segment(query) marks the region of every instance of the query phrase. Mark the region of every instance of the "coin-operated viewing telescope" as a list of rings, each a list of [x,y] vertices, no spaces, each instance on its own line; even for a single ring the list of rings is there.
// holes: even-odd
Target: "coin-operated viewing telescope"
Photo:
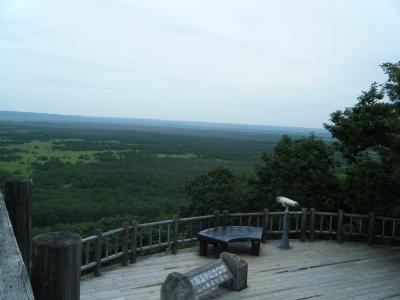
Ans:
[[[298,202],[282,196],[278,196],[277,198],[276,196],[276,202],[281,204],[287,209],[284,211],[288,211],[289,207],[295,207],[299,205],[299,203]]]
[[[300,204],[298,202],[282,196],[278,196],[276,199],[276,202],[282,204],[285,208],[283,224],[283,233],[281,243],[279,247],[279,248],[284,249],[290,249],[289,241],[288,237],[289,231],[289,219],[290,215],[289,211],[289,207],[296,207]]]

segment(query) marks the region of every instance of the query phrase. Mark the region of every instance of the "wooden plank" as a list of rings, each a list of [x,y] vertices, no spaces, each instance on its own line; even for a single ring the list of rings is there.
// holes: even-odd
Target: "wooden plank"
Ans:
[[[7,211],[3,197],[0,192],[0,299],[3,300],[26,300],[24,299],[34,300],[34,298],[27,271],[15,238],[10,220]]]

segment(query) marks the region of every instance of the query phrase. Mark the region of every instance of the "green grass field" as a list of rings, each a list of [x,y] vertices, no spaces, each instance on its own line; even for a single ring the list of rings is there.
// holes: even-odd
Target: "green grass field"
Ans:
[[[88,163],[96,161],[95,154],[106,151],[94,151],[90,150],[82,151],[75,151],[61,150],[54,148],[54,144],[53,141],[47,141],[33,140],[20,144],[9,144],[3,148],[13,150],[13,154],[20,156],[21,158],[15,161],[0,161],[0,169],[12,173],[19,173],[25,176],[31,176],[33,171],[32,167],[32,163],[40,163],[42,164],[51,159],[56,158],[65,163],[78,163],[76,162]],[[58,138],[57,142],[63,141]],[[67,139],[66,141],[71,141],[71,139]],[[112,151],[116,153],[118,151]]]

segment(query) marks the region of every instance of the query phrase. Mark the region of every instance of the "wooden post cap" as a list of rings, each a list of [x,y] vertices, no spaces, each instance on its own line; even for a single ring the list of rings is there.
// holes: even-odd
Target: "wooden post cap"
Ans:
[[[42,234],[37,236],[33,239],[33,243],[37,246],[44,246],[54,248],[63,248],[70,247],[75,245],[81,241],[81,237],[77,234],[70,232],[49,232],[51,233]]]
[[[81,253],[81,239],[79,235],[71,232],[52,232],[39,235],[32,240],[32,264],[31,281],[34,294],[36,300],[58,299],[59,300],[79,300],[80,294],[80,275]]]

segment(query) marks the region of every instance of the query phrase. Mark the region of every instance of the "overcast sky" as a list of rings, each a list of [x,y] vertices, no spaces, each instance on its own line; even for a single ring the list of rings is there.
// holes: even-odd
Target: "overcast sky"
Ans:
[[[114,0],[0,0],[0,110],[12,110],[82,115],[164,119],[316,127],[327,121],[331,112],[354,104],[361,90],[367,89],[371,82],[385,80],[379,65],[384,62],[396,62],[400,60],[400,1],[394,0],[293,1],[211,0],[192,1]]]

